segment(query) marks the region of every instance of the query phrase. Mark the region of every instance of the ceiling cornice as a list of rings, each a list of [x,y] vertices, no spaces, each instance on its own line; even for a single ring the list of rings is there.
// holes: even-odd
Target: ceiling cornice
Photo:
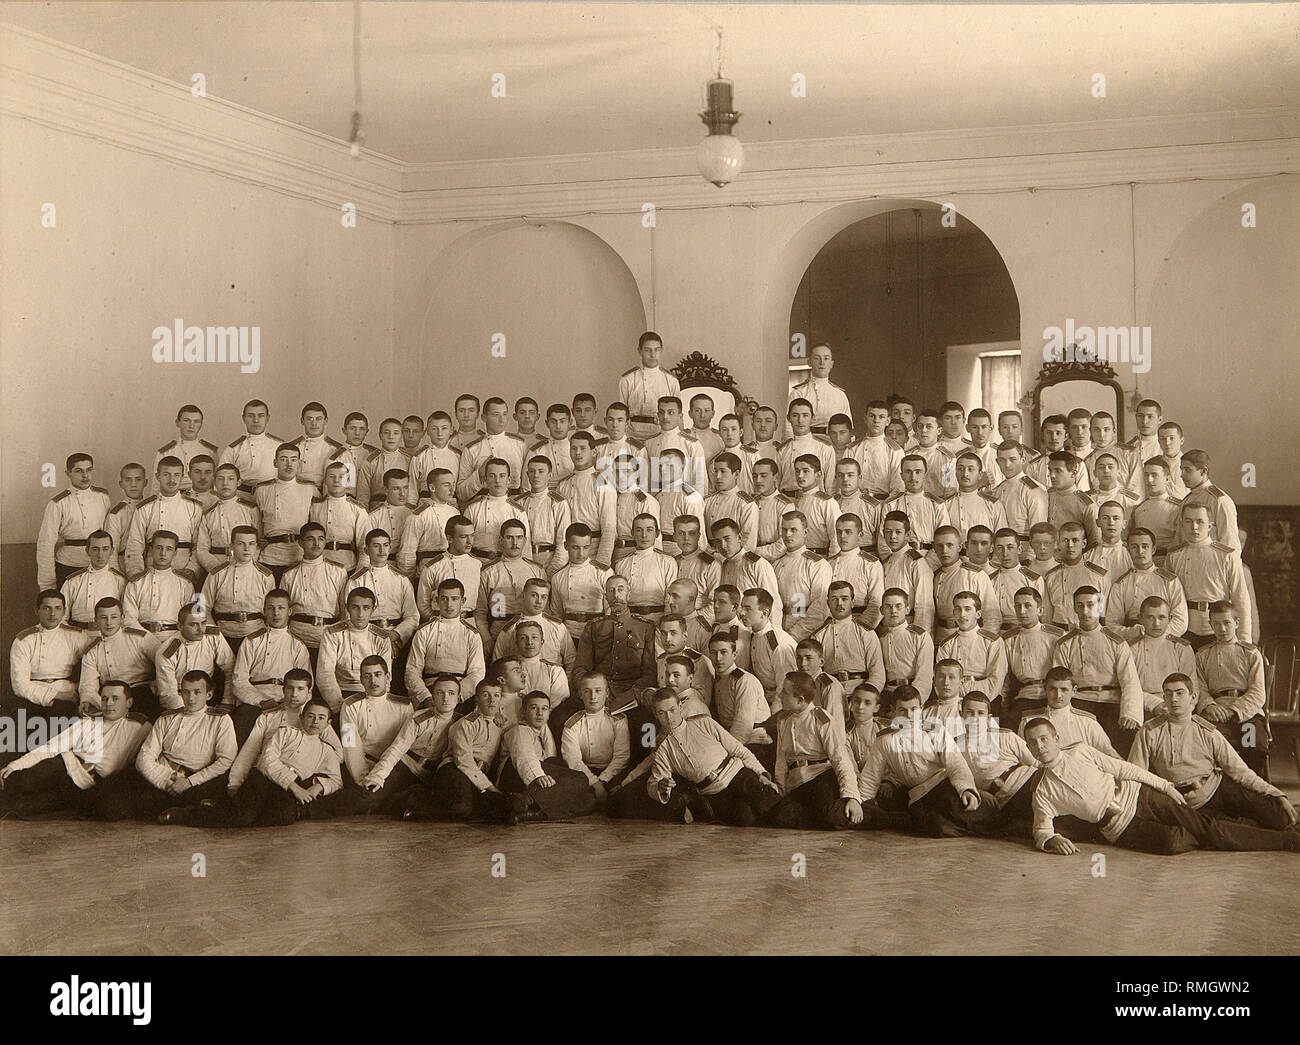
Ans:
[[[934,198],[1034,188],[1048,190],[1099,184],[1209,178],[1257,178],[1300,167],[1300,109],[1290,108],[970,130],[747,144],[747,168],[738,182],[721,191],[705,183],[695,171],[694,150],[681,148],[413,165],[369,150],[353,160],[344,141],[215,97],[196,99],[188,87],[16,27],[0,25],[0,113],[336,208],[351,201],[363,219],[404,224],[600,212],[637,213],[645,201],[661,209],[761,205],[892,196]]]

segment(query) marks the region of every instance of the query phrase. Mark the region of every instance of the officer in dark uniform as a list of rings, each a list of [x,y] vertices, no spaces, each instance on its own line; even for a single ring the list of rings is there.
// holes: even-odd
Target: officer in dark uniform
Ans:
[[[652,712],[643,691],[656,685],[655,624],[628,610],[629,584],[625,577],[614,575],[607,580],[605,588],[608,613],[587,623],[580,638],[572,678],[572,689],[576,692],[578,683],[588,672],[601,672],[608,679],[610,690],[609,709],[613,715],[626,708],[633,765],[654,747],[652,731],[643,728],[652,721]],[[571,696],[553,711],[552,718],[561,722],[582,709],[581,701]]]

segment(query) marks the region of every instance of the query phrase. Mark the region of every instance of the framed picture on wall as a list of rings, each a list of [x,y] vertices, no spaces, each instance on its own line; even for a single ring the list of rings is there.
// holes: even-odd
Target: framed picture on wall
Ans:
[[[1261,618],[1261,632],[1263,636],[1300,633],[1300,506],[1282,506],[1240,505],[1238,509],[1239,526],[1249,533],[1242,558],[1250,568]]]

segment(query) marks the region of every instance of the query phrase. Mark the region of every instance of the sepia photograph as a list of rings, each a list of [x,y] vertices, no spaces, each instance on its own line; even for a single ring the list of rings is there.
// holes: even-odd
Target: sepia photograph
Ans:
[[[37,1014],[98,1016],[171,1030],[195,956],[930,956],[908,979],[965,975],[955,958],[1085,958],[1093,1017],[1251,1018],[1288,1001],[1226,961],[1300,954],[1300,470],[1283,435],[1300,394],[1300,3],[276,2],[0,2],[0,777],[0,952],[33,975]]]

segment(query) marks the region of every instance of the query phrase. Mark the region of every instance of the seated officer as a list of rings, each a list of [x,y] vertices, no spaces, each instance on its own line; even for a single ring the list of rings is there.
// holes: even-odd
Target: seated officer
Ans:
[[[1031,805],[1038,763],[1019,734],[999,727],[989,714],[989,699],[980,692],[969,692],[962,700],[964,728],[956,743],[966,759],[981,794],[980,810],[970,821],[970,826],[979,835],[1029,837],[1032,810]]]
[[[1263,658],[1258,648],[1240,639],[1237,631],[1239,619],[1234,606],[1225,600],[1211,604],[1209,615],[1215,641],[1196,650],[1197,675],[1201,692],[1197,714],[1220,730],[1253,771],[1262,776],[1267,774],[1268,734],[1265,718],[1265,695]]]
[[[1171,855],[1197,848],[1224,850],[1283,850],[1300,853],[1300,832],[1274,831],[1208,817],[1190,807],[1174,784],[1133,764],[1107,756],[1085,745],[1062,749],[1053,724],[1037,717],[1026,724],[1026,743],[1044,768],[1033,798],[1033,827],[1035,843],[1040,850],[1061,855],[1078,853],[1078,846],[1055,831],[1055,817],[1068,815],[1098,825],[1102,839],[1115,845],[1144,852]]]
[[[775,781],[783,796],[767,815],[772,826],[809,829],[847,827],[861,822],[862,812],[857,796],[856,769],[849,754],[843,733],[824,710],[816,705],[817,687],[812,677],[802,670],[786,676],[781,688],[781,700],[785,714],[779,723],[775,762]]]
[[[65,607],[64,596],[55,589],[45,589],[39,594],[37,611],[38,625],[21,631],[16,637],[11,648],[10,658],[13,699],[6,702],[6,713],[15,714],[21,709],[27,718],[67,717],[76,714],[78,703],[78,684],[74,679],[88,639],[94,637],[64,623]],[[101,600],[120,606],[115,598]]]
[[[754,755],[715,720],[705,717],[687,718],[678,694],[668,689],[659,689],[653,697],[653,710],[660,739],[650,762],[646,785],[647,793],[663,806],[671,806],[674,790],[680,781],[700,797],[706,815],[734,825],[751,827],[781,800],[776,785]]]
[[[346,700],[339,716],[343,741],[343,760],[348,773],[344,788],[331,803],[330,811],[341,816],[380,811],[395,804],[396,791],[382,786],[372,789],[365,784],[373,766],[387,751],[403,725],[413,718],[414,711],[409,699],[391,694],[389,688],[391,677],[387,662],[380,656],[368,656],[361,663],[361,678],[365,693]]]
[[[160,823],[180,822],[174,809],[194,804],[206,798],[219,798],[224,792],[227,775],[237,753],[236,735],[227,709],[208,707],[212,683],[205,671],[190,671],[181,679],[182,709],[162,713],[146,735],[133,767],[127,768],[105,780],[89,798],[93,815],[99,819],[157,818]]]
[[[1073,706],[1075,687],[1074,677],[1068,668],[1057,666],[1046,672],[1041,689],[1045,703],[1023,708],[1020,713],[1019,734],[1023,739],[1027,723],[1034,718],[1044,718],[1052,722],[1062,747],[1071,747],[1082,742],[1112,757],[1119,757],[1108,736],[1093,714]]]
[[[561,756],[570,768],[583,774],[595,795],[599,807],[604,808],[608,801],[610,788],[616,783],[630,762],[630,745],[626,716],[611,716],[607,707],[609,685],[602,673],[594,672],[584,676],[576,686],[583,709],[572,715],[563,726],[559,746]]]
[[[286,700],[283,709],[265,712],[237,757],[231,771],[227,797],[173,811],[173,821],[192,825],[237,827],[286,825],[308,817],[319,819],[329,816],[327,804],[317,801],[341,789],[341,744],[330,725],[329,707],[319,698],[310,698],[311,674],[295,669],[285,681]]]
[[[214,689],[219,700],[225,693],[233,666],[234,657],[225,638],[217,628],[208,626],[202,602],[197,600],[181,607],[178,615],[179,633],[160,647],[154,658],[156,678],[155,688],[161,710],[176,710],[182,706],[179,691],[179,680],[190,670],[204,670],[214,681]]]
[[[502,687],[498,681],[485,679],[476,686],[474,711],[453,723],[449,729],[447,749],[437,769],[429,792],[408,793],[402,819],[423,820],[444,817],[455,821],[474,820],[504,821],[510,804],[488,774],[495,768],[501,745],[502,731],[496,720],[501,705]]]
[[[559,820],[588,815],[596,809],[596,798],[583,773],[570,768],[558,755],[554,736],[547,723],[551,710],[550,696],[536,689],[524,695],[521,704],[521,721],[505,731],[502,742],[504,751],[498,777],[498,785],[508,798],[507,824],[542,820]]]
[[[895,692],[892,725],[877,737],[859,774],[858,785],[863,812],[862,829],[894,828],[915,830],[933,837],[952,837],[966,834],[969,815],[979,809],[980,799],[971,771],[947,730],[937,721],[922,723],[920,694],[911,686],[904,686]]]
[[[1128,761],[1173,782],[1190,807],[1214,819],[1244,817],[1264,827],[1281,831],[1292,827],[1298,822],[1295,808],[1282,792],[1252,772],[1213,725],[1193,714],[1195,699],[1190,678],[1184,673],[1172,673],[1163,682],[1164,713],[1145,723],[1135,739]]]
[[[122,681],[110,679],[100,684],[100,700],[104,714],[79,717],[46,743],[29,751],[0,770],[0,816],[12,815],[20,819],[58,811],[77,813],[84,808],[86,793],[97,787],[101,781],[132,765],[150,727],[147,719],[130,711],[132,701],[130,687]]]
[[[460,699],[461,681],[453,675],[444,673],[432,680],[430,704],[403,724],[392,742],[371,768],[363,780],[363,787],[372,792],[383,791],[397,797],[388,806],[399,812],[412,800],[419,801],[419,796],[428,794],[435,770],[446,753],[450,726],[457,720],[456,707]]]

